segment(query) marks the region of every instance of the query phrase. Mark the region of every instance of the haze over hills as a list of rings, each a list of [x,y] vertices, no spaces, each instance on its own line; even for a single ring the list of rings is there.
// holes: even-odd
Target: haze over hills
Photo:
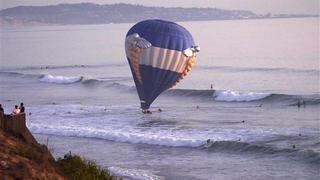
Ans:
[[[211,20],[221,20],[244,19],[271,18],[307,17],[315,17],[315,15],[285,15],[287,14],[277,15],[268,14],[262,15],[256,14],[250,11],[236,10],[226,10],[215,8],[179,8],[149,7],[138,5],[125,4],[101,5],[90,3],[80,3],[78,4],[64,4],[45,6],[21,6],[5,9],[0,11],[0,22],[5,25],[8,24],[22,24],[26,25],[31,24],[58,24],[62,25],[71,24],[95,24],[118,23],[136,22],[145,19],[157,18],[175,21],[188,21]]]

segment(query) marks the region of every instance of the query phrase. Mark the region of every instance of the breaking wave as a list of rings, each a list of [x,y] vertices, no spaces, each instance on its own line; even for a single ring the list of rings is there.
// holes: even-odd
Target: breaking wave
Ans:
[[[28,108],[33,113],[27,126],[34,133],[62,136],[92,138],[107,140],[117,142],[122,142],[135,144],[162,145],[160,146],[195,148],[212,151],[250,152],[265,154],[279,154],[283,153],[291,157],[304,160],[313,163],[320,163],[320,155],[318,151],[309,150],[309,147],[319,146],[316,144],[311,144],[300,146],[305,140],[296,133],[300,130],[293,128],[277,128],[273,129],[267,128],[250,128],[218,127],[214,128],[204,127],[193,127],[185,126],[174,120],[158,119],[156,120],[136,112],[137,106],[129,105],[118,107],[120,106],[87,106],[76,104],[68,105],[45,105]],[[271,141],[278,142],[288,142],[288,140],[294,140],[298,146],[294,148],[290,146],[278,147],[270,144]],[[304,131],[304,137],[315,137],[318,131],[315,127]],[[212,142],[207,143],[207,139],[211,139]]]
[[[203,150],[225,152],[250,153],[273,154],[283,154],[291,158],[317,164],[320,164],[320,153],[312,150],[293,148],[278,148],[270,145],[258,144],[253,143],[258,139],[253,139],[249,136],[256,136],[259,134],[263,133],[265,137],[272,137],[278,133],[260,129],[259,130],[249,129],[238,130],[228,129],[214,129],[208,130],[165,128],[158,128],[150,127],[146,128],[126,127],[112,126],[108,128],[99,129],[90,127],[45,126],[31,125],[30,128],[33,133],[48,134],[52,135],[94,138],[114,141],[117,142],[123,142],[136,144],[140,143],[152,145],[157,145],[173,147],[180,147],[199,148]],[[206,139],[210,138],[214,141],[206,144]],[[240,137],[238,141],[234,140]]]
[[[233,90],[216,90],[186,89],[169,89],[162,94],[177,97],[184,97],[199,98],[209,100],[224,102],[278,102],[282,102],[286,105],[292,106],[303,105],[316,105],[320,104],[320,94],[305,95],[283,94],[272,93],[256,92],[244,92]],[[82,76],[63,76],[47,74],[42,75],[38,74],[26,74],[15,72],[6,72],[0,71],[0,75],[11,77],[33,78],[39,79],[40,82],[43,82],[55,84],[67,84],[80,83],[86,86],[90,86],[94,87],[100,85],[104,85],[100,87],[108,88],[115,87],[120,88],[120,86],[122,90],[128,90],[132,93],[135,88],[134,87],[119,83],[119,82],[132,81],[132,77],[107,77],[93,78],[89,79]]]
[[[44,75],[40,78],[41,83],[42,82],[52,83],[61,84],[70,84],[80,82],[83,78],[82,76],[78,77],[74,77],[60,76],[55,76],[48,74]]]
[[[258,93],[252,92],[244,93],[236,91],[226,90],[224,91],[215,91],[213,95],[214,99],[217,101],[237,102],[241,102],[245,101],[245,102],[258,100],[263,99],[271,95],[272,94],[264,93]]]
[[[301,95],[279,94],[272,93],[252,92],[244,92],[228,90],[207,90],[185,89],[172,89],[165,92],[165,94],[178,97],[179,96],[186,97],[201,98],[209,100],[224,102],[261,102],[278,102],[283,103],[287,105],[293,106],[297,106],[298,104],[303,105],[316,105],[320,104],[320,94],[308,95]]]
[[[165,178],[161,176],[158,176],[154,174],[150,171],[139,169],[132,169],[120,167],[111,166],[113,167],[108,167],[109,170],[115,174],[120,176],[123,177],[131,179],[146,180],[165,180]]]

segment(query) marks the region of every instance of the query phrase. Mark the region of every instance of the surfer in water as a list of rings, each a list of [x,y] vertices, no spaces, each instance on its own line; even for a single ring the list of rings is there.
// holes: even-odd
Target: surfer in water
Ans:
[[[207,141],[207,145],[210,145],[214,143],[214,141],[210,139],[207,139],[206,143]]]
[[[202,145],[207,148],[212,146],[214,142],[213,140],[209,139],[207,139],[206,142],[206,144]]]
[[[297,104],[297,107],[300,108],[301,106],[305,107],[306,105],[304,101],[303,100],[299,100]]]

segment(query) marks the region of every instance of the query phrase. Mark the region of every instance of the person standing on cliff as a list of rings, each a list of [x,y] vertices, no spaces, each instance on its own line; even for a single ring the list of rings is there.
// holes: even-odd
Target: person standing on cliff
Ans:
[[[23,103],[21,101],[19,109],[20,111],[20,113],[24,113],[25,112],[25,108]]]
[[[0,112],[4,113],[4,110],[1,103],[0,105]]]
[[[15,105],[15,108],[12,113],[13,115],[21,113],[20,112],[20,108],[19,110],[18,105]]]

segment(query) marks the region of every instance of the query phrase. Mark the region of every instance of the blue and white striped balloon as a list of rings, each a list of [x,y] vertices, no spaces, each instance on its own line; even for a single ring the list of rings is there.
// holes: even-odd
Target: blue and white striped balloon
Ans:
[[[201,49],[197,46],[195,46],[193,38],[189,32],[183,27],[173,22],[161,20],[145,20],[134,25],[128,32],[126,36],[125,46],[126,54],[133,76],[141,103],[141,109],[148,109],[153,101],[159,96],[159,94],[178,83],[191,69],[195,61],[196,54]]]

